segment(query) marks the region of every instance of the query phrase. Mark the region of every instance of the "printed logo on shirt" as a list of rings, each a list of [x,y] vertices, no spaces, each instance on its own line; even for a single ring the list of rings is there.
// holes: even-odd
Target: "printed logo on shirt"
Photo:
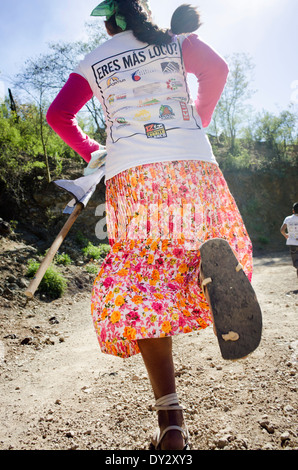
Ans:
[[[161,105],[159,112],[159,115],[160,119],[171,119],[175,118],[175,114],[170,106],[166,105]]]
[[[150,73],[154,73],[155,71],[154,69],[142,68],[144,69],[139,69],[133,73],[132,74],[131,76],[133,81],[138,82],[140,81],[142,77]]]
[[[151,119],[151,114],[146,110],[141,110],[135,114],[135,119],[139,121],[149,121],[147,120]]]
[[[180,67],[178,63],[176,62],[164,62],[162,63],[161,64],[162,72],[165,73],[173,73],[177,72],[178,73],[180,71]]]
[[[133,73],[132,76],[132,80],[136,82],[140,81],[141,80],[141,76],[140,76],[138,71],[137,71]]]
[[[108,79],[107,80],[107,88],[109,88],[125,81],[125,79],[121,79],[121,80],[117,77],[114,76]]]
[[[129,106],[125,106],[121,107],[112,112],[111,115],[112,117],[116,115],[116,114],[122,112],[120,111],[126,110],[132,108]]]
[[[127,98],[127,95],[125,94],[118,95],[112,94],[108,96],[107,100],[111,106],[115,101],[123,100]]]
[[[179,88],[183,87],[183,83],[178,80],[174,78],[173,78],[167,81],[167,88],[174,91],[178,89]]]
[[[186,102],[187,100],[187,98],[185,97],[175,96],[169,97],[171,96],[167,97],[167,100],[172,100],[180,102]]]
[[[115,99],[117,100],[117,101],[126,99],[127,97],[127,95],[125,94],[119,94],[121,95],[116,95]]]
[[[160,123],[149,123],[151,124],[146,124],[144,127],[147,138],[151,138],[155,139],[166,138],[167,136],[166,130],[164,124]]]
[[[160,82],[153,82],[155,83],[151,83],[144,85],[138,87],[133,89],[134,96],[140,96],[144,95],[151,96],[159,89],[161,85]]]
[[[140,100],[139,101],[138,107],[139,105],[139,107],[148,106],[154,105],[160,103],[160,101],[154,98],[150,100],[144,100],[146,101]]]
[[[130,125],[124,117],[119,117],[115,119],[115,123],[117,124],[117,129],[121,127],[129,126]]]
[[[186,103],[181,101],[180,103],[183,119],[185,121],[189,121],[190,119],[189,113]]]

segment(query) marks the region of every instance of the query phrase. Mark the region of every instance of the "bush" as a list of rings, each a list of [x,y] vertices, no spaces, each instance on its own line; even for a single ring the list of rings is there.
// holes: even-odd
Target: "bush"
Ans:
[[[82,251],[85,257],[89,259],[93,259],[97,260],[106,256],[110,250],[110,246],[105,244],[101,244],[97,246],[94,245],[90,242],[88,242],[87,246],[82,249]]]
[[[48,297],[56,299],[62,296],[67,286],[67,282],[65,278],[51,265],[47,270],[39,286],[38,291],[47,295]],[[34,277],[41,264],[34,260],[30,260],[29,263],[26,275],[29,277]]]
[[[75,238],[77,243],[80,247],[87,247],[87,246],[89,242],[87,238],[83,235],[81,231],[78,231]]]
[[[57,253],[55,256],[54,260],[56,264],[60,265],[64,265],[65,266],[71,264],[72,261],[71,260],[70,256],[68,254],[62,253],[61,254]]]
[[[87,264],[85,268],[88,273],[94,275],[96,275],[97,274],[99,270],[99,266],[95,264]]]

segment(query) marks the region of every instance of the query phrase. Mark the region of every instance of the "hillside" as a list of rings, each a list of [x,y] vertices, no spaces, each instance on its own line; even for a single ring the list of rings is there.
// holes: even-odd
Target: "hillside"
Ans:
[[[257,156],[260,161],[264,160],[264,148],[260,147],[250,150],[250,164],[240,165],[236,156],[232,162],[226,146],[214,146],[214,152],[240,210],[253,243],[255,252],[262,253],[285,250],[285,244],[279,230],[284,218],[291,213],[291,208],[294,202],[298,201],[298,187],[297,183],[298,167],[292,164],[286,163],[267,165],[258,163]],[[35,168],[31,171],[23,174],[21,164],[17,169],[7,170],[6,180],[0,180],[0,218],[7,222],[13,221],[16,233],[21,233],[30,240],[34,240],[42,249],[47,249],[55,236],[66,220],[66,216],[61,213],[71,197],[60,189],[53,182],[47,183],[43,168]],[[79,231],[94,243],[106,243],[107,239],[97,240],[95,233],[95,228],[101,217],[95,214],[96,208],[105,203],[105,186],[101,182],[87,207],[78,219],[69,236],[74,237]],[[84,164],[79,159],[62,158],[59,173],[53,169],[52,179],[74,179],[82,176]],[[22,161],[26,161],[26,157],[22,156]],[[103,215],[103,205],[100,211]]]

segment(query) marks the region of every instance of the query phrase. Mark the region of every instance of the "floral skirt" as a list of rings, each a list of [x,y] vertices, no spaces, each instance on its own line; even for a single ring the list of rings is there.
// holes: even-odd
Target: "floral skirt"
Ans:
[[[111,250],[102,264],[93,286],[91,307],[94,326],[102,352],[126,358],[139,352],[138,339],[157,338],[200,330],[212,324],[210,310],[202,291],[199,279],[200,257],[199,246],[209,238],[224,238],[231,244],[250,281],[252,274],[252,246],[241,216],[218,165],[199,161],[175,161],[142,165],[125,171],[107,181],[106,192],[107,225]]]

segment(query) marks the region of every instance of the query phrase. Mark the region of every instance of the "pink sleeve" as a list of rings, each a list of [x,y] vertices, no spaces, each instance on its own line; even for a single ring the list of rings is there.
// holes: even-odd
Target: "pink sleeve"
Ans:
[[[93,93],[87,80],[80,75],[72,72],[68,80],[55,99],[49,108],[46,117],[48,123],[59,136],[75,151],[86,161],[89,162],[91,158],[91,153],[99,149],[99,144],[87,136],[77,124],[76,115],[79,111],[92,97]]]
[[[209,46],[200,40],[197,35],[192,34],[184,40],[182,47],[182,51],[186,72],[192,73],[197,77],[199,86],[197,98],[195,104],[197,111],[201,118],[203,127],[207,127],[210,123],[213,113],[223,91],[229,71],[227,63]]]

